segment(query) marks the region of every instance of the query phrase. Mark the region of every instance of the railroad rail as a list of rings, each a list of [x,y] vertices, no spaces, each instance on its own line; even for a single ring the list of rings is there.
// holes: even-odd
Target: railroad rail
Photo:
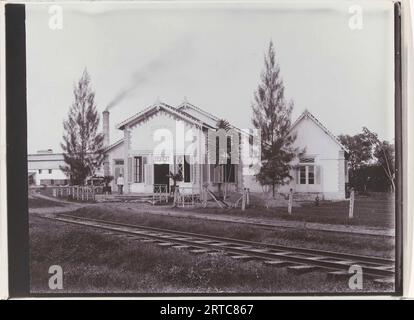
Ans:
[[[242,261],[256,260],[275,267],[286,267],[290,271],[298,274],[316,271],[325,271],[328,277],[335,278],[348,278],[352,275],[347,272],[355,264],[362,268],[363,276],[382,283],[393,283],[395,279],[395,261],[392,259],[335,252],[329,251],[269,244],[244,240],[181,231],[129,224],[106,220],[81,217],[68,214],[61,214],[57,215],[49,214],[40,217],[102,230],[113,234],[119,234],[128,236],[144,242],[152,242],[160,246],[181,249],[186,249],[193,253],[204,253],[208,254],[221,253],[229,254],[232,258]]]

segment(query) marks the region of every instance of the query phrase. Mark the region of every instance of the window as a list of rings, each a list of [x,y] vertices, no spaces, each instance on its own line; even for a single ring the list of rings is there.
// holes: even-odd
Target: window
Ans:
[[[236,168],[235,164],[227,164],[222,166],[224,166],[224,182],[233,183],[235,183],[235,174]]]
[[[179,174],[182,179],[184,175],[183,168],[183,160],[181,156],[176,156],[175,159],[175,174]]]
[[[309,166],[307,167],[308,171],[308,184],[314,184],[314,166]]]
[[[42,173],[42,169],[40,169],[38,171],[40,175]]]
[[[134,181],[136,183],[141,183],[143,182],[142,171],[142,157],[140,156],[136,157],[134,157],[134,174],[135,172]]]
[[[306,184],[306,166],[301,166],[300,169],[300,184]]]
[[[180,175],[183,182],[191,182],[191,172],[190,157],[191,156],[188,155],[184,156],[176,156],[175,159],[175,164],[174,168],[175,174],[179,174]]]
[[[124,160],[122,159],[118,159],[114,160],[115,165],[124,165]]]
[[[298,160],[300,161],[299,166],[299,183],[302,184],[315,184],[315,168],[314,164],[315,162],[315,158],[310,156],[303,156]]]
[[[52,174],[52,169],[49,169],[48,172],[50,174]]]
[[[300,170],[299,174],[300,176],[299,178],[300,184],[315,184],[315,166],[313,165],[300,165],[299,170]]]
[[[190,172],[190,163],[189,163],[187,158],[189,158],[190,157],[186,156],[184,158],[184,182],[189,182],[191,181]]]

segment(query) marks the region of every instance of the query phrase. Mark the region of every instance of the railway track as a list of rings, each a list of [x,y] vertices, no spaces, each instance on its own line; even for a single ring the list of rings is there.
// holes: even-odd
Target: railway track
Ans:
[[[341,278],[348,279],[352,275],[348,272],[351,266],[357,265],[362,268],[363,276],[384,283],[393,283],[395,279],[395,267],[394,260],[370,256],[366,256],[328,251],[261,243],[237,239],[166,229],[137,225],[128,224],[105,220],[80,217],[67,214],[43,215],[41,217],[72,224],[104,230],[109,234],[122,235],[146,242],[152,242],[160,246],[186,250],[198,254],[204,253],[208,254],[225,253],[235,259],[242,261],[256,260],[275,267],[286,267],[290,272],[298,274],[316,271],[326,271],[328,278]]]

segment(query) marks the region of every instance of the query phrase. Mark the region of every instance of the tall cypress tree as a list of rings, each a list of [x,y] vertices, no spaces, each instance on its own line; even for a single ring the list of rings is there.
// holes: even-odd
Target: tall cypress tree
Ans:
[[[291,180],[290,171],[291,167],[290,163],[296,155],[298,150],[292,146],[296,136],[290,134],[291,120],[291,115],[293,107],[293,102],[287,102],[284,95],[284,85],[280,73],[280,68],[275,58],[275,49],[272,41],[270,41],[269,47],[264,59],[265,67],[261,75],[261,81],[254,95],[254,102],[252,106],[253,112],[252,122],[255,128],[261,130],[262,165],[260,170],[256,177],[261,185],[267,185],[272,187],[272,193],[274,198],[276,186],[285,184]]]
[[[94,101],[95,95],[90,84],[90,77],[86,69],[85,69],[79,81],[74,87],[74,101],[71,106],[67,118],[63,123],[64,130],[62,148],[64,152],[64,160],[66,165],[61,168],[70,178],[71,184],[83,185],[88,176],[92,176],[102,163],[104,158],[103,147],[103,134],[98,132],[100,118]]]

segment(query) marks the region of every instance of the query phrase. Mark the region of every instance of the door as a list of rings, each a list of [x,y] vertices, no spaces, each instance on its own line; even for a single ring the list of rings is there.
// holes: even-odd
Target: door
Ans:
[[[120,174],[124,177],[124,181],[126,184],[126,178],[124,175],[124,160],[122,159],[115,159],[114,162],[114,174],[112,184],[112,191],[117,190],[117,180]]]
[[[169,176],[168,178],[169,172],[169,164],[154,164],[154,185],[167,185],[167,192],[169,192]],[[155,188],[154,191],[155,193]]]

